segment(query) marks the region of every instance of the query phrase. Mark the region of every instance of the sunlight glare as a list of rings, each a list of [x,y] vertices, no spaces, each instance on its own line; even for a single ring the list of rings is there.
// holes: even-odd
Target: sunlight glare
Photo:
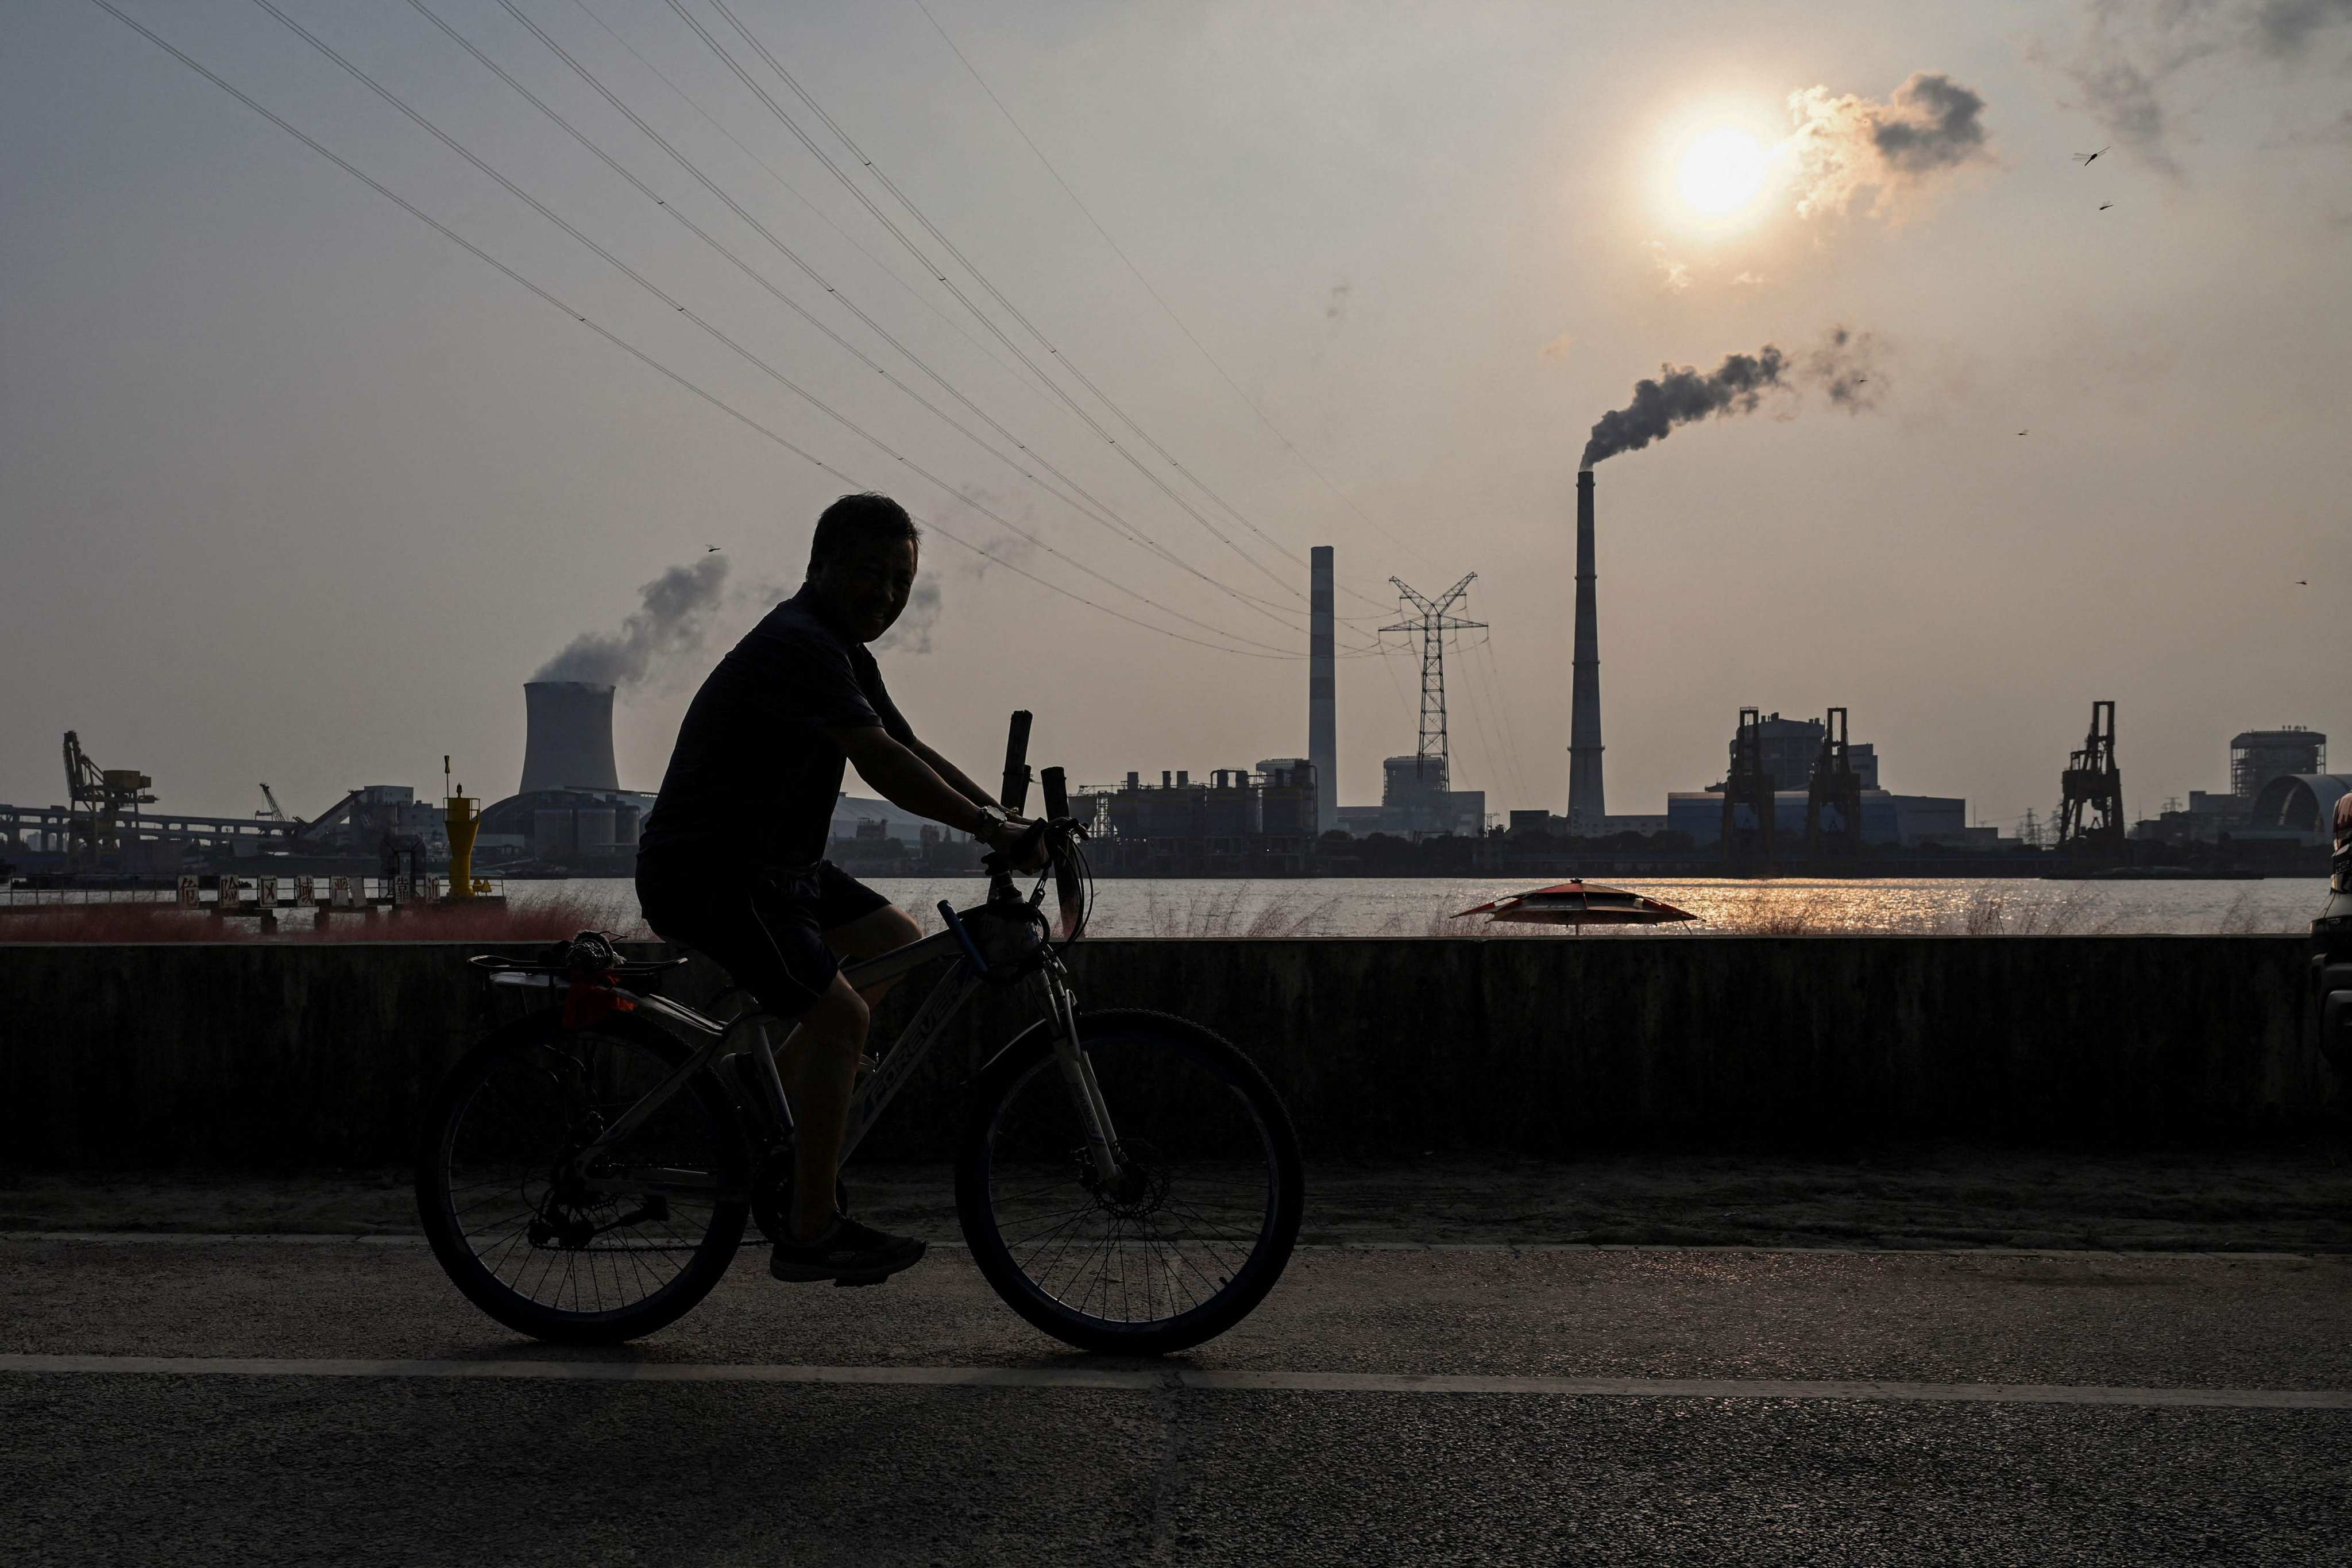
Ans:
[[[1767,157],[1757,139],[1743,130],[1725,128],[1703,135],[1686,151],[1679,168],[1679,190],[1685,201],[1702,213],[1717,215],[1731,212],[1753,199],[1764,183]]]

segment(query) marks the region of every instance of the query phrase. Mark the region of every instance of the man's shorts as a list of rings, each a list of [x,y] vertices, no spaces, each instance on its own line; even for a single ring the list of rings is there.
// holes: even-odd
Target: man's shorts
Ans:
[[[823,935],[888,906],[888,900],[827,861],[795,871],[765,871],[704,862],[640,859],[636,891],[646,921],[663,940],[693,948],[719,963],[736,983],[750,990],[764,1009],[788,1020],[798,1017],[828,990],[840,964]]]

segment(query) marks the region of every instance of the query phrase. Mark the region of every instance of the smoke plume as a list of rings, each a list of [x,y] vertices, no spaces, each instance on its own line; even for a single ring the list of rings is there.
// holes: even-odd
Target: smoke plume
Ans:
[[[923,655],[932,652],[932,633],[942,609],[942,595],[937,577],[919,578],[911,590],[907,607],[887,633],[874,644],[877,649]]]
[[[1889,214],[1935,177],[1990,156],[1982,117],[1983,97],[1940,73],[1915,72],[1884,103],[1852,93],[1836,97],[1819,86],[1792,94],[1788,103],[1796,127],[1778,151],[1793,167],[1801,217],[1843,213],[1863,191],[1874,191],[1874,210]]]
[[[673,567],[641,589],[641,604],[616,633],[583,633],[538,671],[533,681],[581,681],[620,687],[639,684],[659,662],[699,647],[712,612],[719,607],[729,567],[723,556],[708,555],[692,564]]]
[[[1729,353],[1713,372],[1663,364],[1658,377],[1637,381],[1628,405],[1606,413],[1594,424],[1579,464],[1584,469],[1605,458],[1664,438],[1674,427],[1712,416],[1724,417],[1753,412],[1769,394],[1795,394],[1807,384],[1821,387],[1832,405],[1857,413],[1873,406],[1878,385],[1873,335],[1833,327],[1820,346],[1798,358],[1769,343],[1752,353]]]
[[[2352,0],[2204,0],[2198,4],[2127,5],[2102,0],[2086,7],[2087,25],[2069,57],[2038,37],[2027,40],[2027,57],[2063,71],[2080,92],[2080,102],[2113,141],[2139,163],[2177,178],[2182,172],[2172,153],[2170,100],[2184,91],[2179,79],[2202,70],[2207,80],[2242,76],[2255,61],[2278,68],[2284,80],[2308,70],[2344,72],[2350,62],[2342,50],[2322,47],[2331,31],[2352,26]],[[2290,132],[2291,141],[2309,132]]]

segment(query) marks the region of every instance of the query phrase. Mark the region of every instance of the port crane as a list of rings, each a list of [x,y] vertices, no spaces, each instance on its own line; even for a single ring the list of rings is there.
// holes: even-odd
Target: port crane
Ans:
[[[1806,851],[1809,861],[1829,857],[1853,857],[1861,848],[1861,779],[1851,764],[1848,737],[1848,710],[1836,706],[1826,710],[1822,742],[1809,782],[1806,823]]]
[[[121,853],[121,817],[125,809],[153,803],[152,778],[133,769],[101,770],[81,748],[76,731],[64,731],[62,751],[71,811],[68,855],[76,864],[92,863],[105,856]]]
[[[1725,858],[1736,867],[1751,867],[1769,876],[1773,857],[1777,781],[1765,768],[1760,710],[1742,707],[1730,754],[1722,803],[1721,845]]]
[[[2092,722],[2083,748],[2073,752],[2062,775],[2062,801],[2058,828],[2059,847],[2063,850],[2120,858],[2125,852],[2125,820],[2116,748],[2116,702],[2111,700],[2094,700]]]

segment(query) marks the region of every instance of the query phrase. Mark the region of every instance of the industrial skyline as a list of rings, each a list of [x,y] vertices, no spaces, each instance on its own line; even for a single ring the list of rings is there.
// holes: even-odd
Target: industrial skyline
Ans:
[[[895,689],[951,754],[986,757],[1007,709],[1037,709],[1040,745],[1074,773],[1297,750],[1312,547],[1334,544],[1335,779],[1355,805],[1414,732],[1410,667],[1368,652],[1390,574],[1442,583],[1475,567],[1495,642],[1462,659],[1452,766],[1496,803],[1563,810],[1576,656],[1574,472],[1593,422],[1657,369],[1753,363],[1827,407],[1764,380],[1756,417],[1685,425],[1611,458],[1593,569],[1609,579],[1608,798],[1638,810],[1719,771],[1725,718],[1741,703],[1850,708],[1913,786],[1958,791],[1998,824],[2052,805],[2049,773],[2095,694],[2124,712],[2127,816],[2228,782],[2220,736],[2289,721],[2343,731],[2337,607],[2352,574],[2336,428],[2351,327],[2342,205],[2341,27],[2325,20],[2294,50],[2165,50],[2158,20],[1832,6],[1791,36],[1737,7],[1570,19],[1538,7],[1483,9],[1472,22],[1350,10],[1097,15],[986,5],[942,16],[971,70],[917,13],[744,11],[765,46],[932,226],[927,229],[812,119],[835,176],[702,41],[661,17],[542,19],[580,72],[493,4],[286,11],[316,42],[244,3],[118,6],[215,81],[85,0],[36,0],[0,68],[0,112],[22,174],[0,200],[10,554],[0,612],[47,673],[0,696],[0,800],[53,799],[57,734],[152,775],[170,809],[260,809],[259,777],[299,814],[371,779],[428,783],[447,752],[476,779],[520,775],[512,689],[580,637],[623,626],[649,582],[706,558],[733,564],[694,632],[622,684],[614,711],[619,780],[650,784],[698,673],[797,574],[815,510],[853,484],[898,491],[933,521],[921,626],[884,654]],[[1744,198],[1691,160],[1728,130],[1818,153],[1860,124],[1900,130],[1905,162],[1775,164]],[[2095,165],[2103,48],[2145,64],[2156,112]],[[1874,366],[1806,381],[1824,332],[1871,333]],[[814,468],[665,375],[671,371],[816,458]],[[973,303],[929,282],[886,215]],[[761,59],[730,37],[739,65],[801,115]]]

